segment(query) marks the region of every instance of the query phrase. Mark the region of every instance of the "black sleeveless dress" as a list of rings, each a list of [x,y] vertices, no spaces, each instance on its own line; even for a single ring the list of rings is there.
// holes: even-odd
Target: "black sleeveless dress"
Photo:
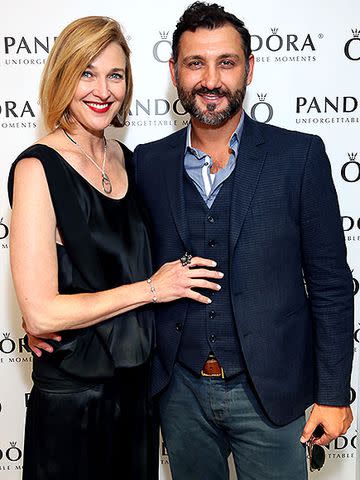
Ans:
[[[55,352],[51,354],[44,352],[40,358],[33,356],[33,387],[28,405],[25,434],[23,480],[84,480],[104,478],[108,480],[144,480],[157,478],[157,431],[153,421],[148,394],[150,357],[153,339],[153,311],[148,307],[119,315],[92,327],[61,332],[62,342],[51,342]],[[111,199],[96,189],[54,150],[44,145],[34,145],[23,152],[12,165],[8,181],[10,203],[12,201],[14,172],[18,162],[24,157],[37,157],[43,165],[63,245],[57,245],[59,294],[71,294],[104,290],[146,279],[152,274],[148,232],[144,212],[137,198],[129,166],[131,152],[123,145],[128,175],[128,191],[122,199]]]

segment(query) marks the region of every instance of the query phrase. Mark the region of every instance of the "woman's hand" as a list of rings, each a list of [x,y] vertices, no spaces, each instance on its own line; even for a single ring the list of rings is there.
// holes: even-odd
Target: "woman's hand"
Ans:
[[[223,279],[223,273],[210,269],[216,267],[216,262],[199,257],[194,257],[191,261],[191,265],[183,266],[179,259],[165,264],[152,276],[152,282],[155,288],[158,302],[168,302],[183,298],[188,298],[206,304],[212,302],[208,297],[192,290],[194,288],[203,288],[217,291],[221,289],[220,284],[207,280],[210,279]],[[26,321],[23,319],[23,328],[27,333],[28,345],[37,357],[42,356],[42,350],[52,353],[54,348],[45,340],[49,339],[57,341],[61,341],[61,336],[57,333],[48,333],[44,334],[40,337],[32,335],[27,332]]]
[[[199,257],[193,257],[190,265],[183,266],[180,260],[166,263],[152,276],[152,283],[155,288],[155,292],[158,302],[168,302],[183,298],[188,298],[206,304],[212,302],[209,298],[193,290],[193,288],[203,288],[217,291],[221,289],[220,284],[207,280],[210,279],[219,279],[223,278],[223,273],[209,269],[216,267],[216,262]]]

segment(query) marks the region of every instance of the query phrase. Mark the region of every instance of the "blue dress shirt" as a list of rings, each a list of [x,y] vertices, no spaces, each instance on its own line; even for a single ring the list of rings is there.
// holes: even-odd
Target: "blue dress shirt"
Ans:
[[[215,174],[209,173],[214,160],[209,155],[191,146],[191,122],[187,128],[187,139],[184,157],[184,167],[186,172],[192,180],[207,206],[211,207],[223,183],[229,176],[235,168],[235,164],[239,149],[244,121],[244,111],[238,125],[231,137],[229,143],[230,156],[228,162],[225,167],[221,169]]]

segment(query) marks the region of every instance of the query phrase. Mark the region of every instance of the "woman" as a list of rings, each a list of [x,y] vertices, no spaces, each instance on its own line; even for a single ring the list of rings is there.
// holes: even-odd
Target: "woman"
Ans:
[[[59,36],[49,56],[43,75],[40,91],[40,99],[44,121],[50,133],[22,153],[13,164],[9,179],[9,194],[13,209],[11,228],[11,264],[14,283],[27,332],[38,337],[62,341],[52,343],[54,351],[33,357],[33,385],[27,413],[23,476],[24,480],[93,479],[146,479],[156,475],[157,466],[153,449],[151,419],[147,398],[148,370],[153,334],[152,303],[172,301],[184,297],[207,303],[209,298],[193,291],[192,287],[219,288],[211,279],[220,278],[221,274],[206,268],[215,266],[211,260],[194,258],[191,265],[201,268],[189,269],[187,259],[166,264],[152,276],[148,235],[142,209],[135,194],[133,182],[127,168],[131,154],[123,144],[105,139],[104,130],[108,125],[123,126],[130,105],[132,85],[129,49],[118,24],[112,19],[101,17],[86,17],[70,24]]]

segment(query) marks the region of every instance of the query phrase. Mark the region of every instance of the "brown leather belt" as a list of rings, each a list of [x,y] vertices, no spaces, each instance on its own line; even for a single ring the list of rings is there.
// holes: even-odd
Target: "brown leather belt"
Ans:
[[[218,377],[225,378],[224,375],[224,371],[223,369],[216,358],[212,357],[208,356],[210,357],[205,361],[202,371],[201,369],[201,375],[205,377]]]

